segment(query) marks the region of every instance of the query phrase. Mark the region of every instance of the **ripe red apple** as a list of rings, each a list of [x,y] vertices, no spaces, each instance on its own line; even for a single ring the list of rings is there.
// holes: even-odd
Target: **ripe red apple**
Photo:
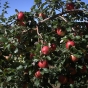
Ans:
[[[21,21],[24,19],[24,13],[23,12],[19,12],[17,16],[17,18],[20,22]]]
[[[41,72],[39,71],[38,70],[35,74],[36,79],[37,78],[41,78],[42,76]]]
[[[69,71],[71,75],[75,75],[77,72],[75,68],[71,67],[70,66]]]
[[[44,20],[46,17],[47,16],[43,13],[39,13],[39,17],[42,17]]]
[[[38,62],[38,66],[41,68],[47,68],[48,67],[48,63],[47,60],[42,60]]]
[[[66,76],[62,75],[60,75],[58,79],[61,84],[66,84],[68,80]]]
[[[55,51],[56,49],[56,44],[52,43],[50,47],[51,51]]]
[[[41,50],[41,53],[45,55],[49,54],[50,50],[49,46],[43,46]]]
[[[75,46],[75,42],[71,40],[68,40],[66,43],[66,47],[68,50],[71,46]]]
[[[78,61],[78,58],[76,56],[72,55],[71,54],[70,59],[74,62]]]
[[[74,8],[74,3],[70,2],[72,3],[67,3],[66,5],[66,9],[69,10],[75,9]]]
[[[62,28],[57,28],[57,31],[56,31],[59,36],[64,36],[66,33],[66,31],[61,29]]]

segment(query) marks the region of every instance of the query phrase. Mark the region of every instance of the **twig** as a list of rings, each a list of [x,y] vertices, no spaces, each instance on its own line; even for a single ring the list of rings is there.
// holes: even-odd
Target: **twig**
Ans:
[[[59,16],[60,18],[66,22],[68,22],[67,19],[62,16]],[[72,26],[72,31],[76,31],[75,30]]]
[[[39,32],[38,25],[36,28],[38,36],[40,36],[41,40],[42,38],[42,37],[40,33]]]
[[[68,22],[63,16],[59,16],[60,18],[66,22]]]

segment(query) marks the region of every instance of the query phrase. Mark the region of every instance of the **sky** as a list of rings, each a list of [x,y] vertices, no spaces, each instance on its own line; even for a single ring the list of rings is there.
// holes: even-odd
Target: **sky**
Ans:
[[[8,17],[12,15],[16,14],[15,9],[18,9],[18,11],[25,11],[29,12],[31,7],[34,5],[34,0],[4,0],[0,0],[0,4],[1,2],[0,6],[1,4],[0,13],[3,11],[1,11],[4,3],[7,1],[8,1],[9,4],[7,4],[11,7],[7,9],[8,14],[6,16]],[[88,4],[88,0],[80,0],[86,3],[87,4]],[[44,1],[45,0],[43,0],[43,1]]]

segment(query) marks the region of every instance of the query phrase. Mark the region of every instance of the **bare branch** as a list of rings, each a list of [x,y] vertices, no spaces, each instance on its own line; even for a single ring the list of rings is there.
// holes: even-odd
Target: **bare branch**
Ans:
[[[38,36],[39,36],[38,41],[39,42],[40,40],[43,45],[42,35],[39,33],[39,30],[38,25],[36,28]]]
[[[60,18],[66,22],[68,22],[63,16],[59,16]]]
[[[69,10],[55,15],[51,17],[45,19],[39,22],[39,23],[43,23],[44,22],[55,18],[59,16],[62,16],[63,14],[76,12],[83,12],[83,10],[73,9],[75,10]]]

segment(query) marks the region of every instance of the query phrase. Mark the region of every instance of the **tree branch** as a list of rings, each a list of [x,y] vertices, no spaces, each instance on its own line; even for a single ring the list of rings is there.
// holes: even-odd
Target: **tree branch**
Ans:
[[[42,35],[39,33],[39,30],[38,25],[36,28],[38,36],[39,36],[38,41],[39,42],[40,40],[43,45]]]
[[[51,17],[45,19],[39,22],[39,23],[43,23],[44,22],[55,18],[59,16],[62,16],[63,14],[75,12],[83,12],[83,10],[73,9],[75,10],[69,10],[55,15]]]
[[[59,17],[66,22],[68,22],[67,19],[64,18],[63,14],[76,12],[82,12],[83,14],[83,10],[73,9],[74,10],[69,10],[55,15],[51,17],[45,19],[39,22],[40,23],[42,23],[46,21],[51,20],[57,17]],[[72,30],[75,31],[75,30],[72,26]]]

